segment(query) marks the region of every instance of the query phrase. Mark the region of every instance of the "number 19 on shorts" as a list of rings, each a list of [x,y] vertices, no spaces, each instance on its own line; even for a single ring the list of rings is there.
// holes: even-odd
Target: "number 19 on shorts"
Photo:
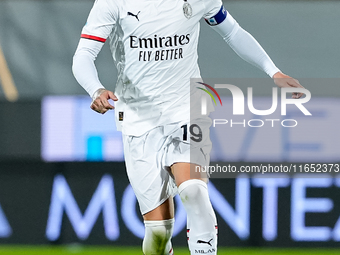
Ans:
[[[202,130],[197,124],[193,124],[189,126],[190,138],[192,140],[195,142],[201,142],[202,140]],[[188,139],[188,125],[186,124],[180,127],[183,128],[183,141],[187,141]]]

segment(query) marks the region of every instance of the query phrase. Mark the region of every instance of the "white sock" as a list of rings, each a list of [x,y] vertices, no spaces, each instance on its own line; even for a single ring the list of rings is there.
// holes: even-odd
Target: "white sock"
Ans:
[[[171,242],[172,232],[173,234],[174,219],[168,219],[170,220],[150,221],[144,221],[145,227],[145,234],[142,247],[144,255],[173,255],[173,251]]]
[[[216,217],[209,198],[207,186],[203,180],[193,179],[183,182],[178,188],[179,194],[187,213],[187,228],[189,249],[191,254],[208,254],[213,255],[217,254],[217,224]]]

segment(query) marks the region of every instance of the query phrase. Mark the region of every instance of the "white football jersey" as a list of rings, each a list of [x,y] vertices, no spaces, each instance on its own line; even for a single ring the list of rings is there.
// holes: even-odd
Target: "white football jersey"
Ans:
[[[155,127],[166,124],[189,120],[190,116],[190,78],[200,78],[198,63],[197,49],[199,34],[199,22],[202,17],[208,20],[220,11],[222,4],[221,0],[96,0],[88,18],[87,22],[82,31],[82,38],[105,42],[109,37],[113,58],[118,70],[118,78],[115,93],[119,100],[115,103],[116,121],[119,129],[125,134],[137,136],[141,135]]]

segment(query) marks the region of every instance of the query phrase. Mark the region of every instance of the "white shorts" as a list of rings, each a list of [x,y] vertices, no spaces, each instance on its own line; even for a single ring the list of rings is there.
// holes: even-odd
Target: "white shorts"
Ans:
[[[177,162],[185,162],[192,163],[203,166],[209,165],[210,158],[211,144],[209,133],[209,128],[211,124],[211,120],[208,116],[189,123],[174,123],[157,127],[140,136],[135,136],[123,135],[124,152],[128,178],[139,203],[140,209],[143,215],[155,209],[170,197],[177,194],[177,188],[173,177],[170,171],[170,166]]]

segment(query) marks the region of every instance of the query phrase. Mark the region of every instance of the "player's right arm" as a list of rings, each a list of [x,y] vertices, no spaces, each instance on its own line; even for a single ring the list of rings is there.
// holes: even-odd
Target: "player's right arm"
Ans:
[[[118,9],[114,3],[114,1],[102,0],[97,0],[94,4],[88,17],[87,22],[82,31],[81,38],[74,56],[73,61],[72,70],[75,77],[78,82],[88,93],[92,97],[91,109],[103,114],[109,110],[115,108],[107,101],[110,99],[117,101],[117,97],[110,91],[106,90],[99,80],[98,74],[94,62],[98,54],[101,50],[107,38],[111,32],[116,20],[118,16]]]

